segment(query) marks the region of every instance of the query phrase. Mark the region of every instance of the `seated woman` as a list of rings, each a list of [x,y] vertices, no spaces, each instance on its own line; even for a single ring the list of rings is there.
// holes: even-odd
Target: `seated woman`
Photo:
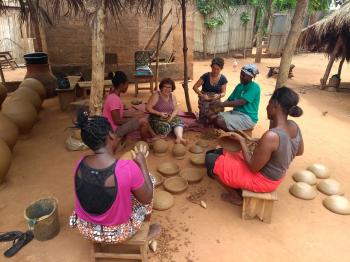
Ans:
[[[240,143],[242,149],[242,153],[229,153],[222,149],[208,151],[205,159],[208,175],[212,177],[216,177],[229,193],[222,194],[223,199],[233,204],[240,205],[242,204],[241,190],[243,189],[255,192],[271,192],[275,190],[282,181],[287,170],[294,157],[303,155],[304,145],[300,129],[295,122],[287,119],[288,115],[295,117],[301,116],[303,112],[301,108],[297,106],[299,99],[298,95],[292,90],[286,87],[283,87],[275,90],[271,98],[267,107],[267,115],[270,122],[270,129],[264,133],[254,150],[253,154],[250,154],[245,139],[237,134],[232,135],[232,139]]]
[[[115,159],[114,155],[119,139],[113,131],[109,122],[105,117],[99,116],[95,116],[89,117],[86,112],[81,112],[78,116],[76,127],[81,129],[81,136],[84,143],[93,151],[92,155],[82,157],[77,163],[74,174],[75,190],[75,210],[70,218],[70,227],[77,227],[80,233],[86,238],[96,242],[113,243],[119,243],[132,237],[141,227],[144,221],[149,219],[152,209],[152,203],[154,187],[146,165],[145,156],[146,152],[137,151],[135,160],[119,160]],[[154,237],[160,233],[160,225],[156,224],[150,227],[149,236]]]
[[[123,137],[130,133],[134,131],[139,130],[141,135],[141,139],[145,141],[153,135],[149,126],[148,121],[145,117],[141,117],[139,114],[131,113],[125,110],[123,103],[120,97],[122,93],[126,93],[128,88],[128,81],[127,77],[125,73],[121,71],[118,71],[109,75],[112,79],[113,86],[109,94],[105,100],[103,107],[103,116],[107,118],[111,125],[113,129],[119,137]]]
[[[187,142],[183,137],[184,124],[180,117],[177,116],[178,110],[178,106],[176,98],[172,93],[176,88],[174,80],[170,78],[165,78],[160,82],[159,87],[160,91],[152,94],[147,103],[146,109],[150,114],[149,120],[151,128],[153,129],[156,134],[165,137],[173,130],[176,137],[176,143],[181,143],[186,144]]]
[[[193,87],[193,89],[198,95],[199,120],[201,122],[205,124],[209,123],[208,115],[210,110],[210,104],[215,101],[219,101],[224,95],[225,97],[227,80],[225,76],[221,72],[224,66],[224,61],[221,57],[217,57],[212,60],[211,65],[211,72],[206,72],[208,73],[203,74]],[[198,89],[202,86],[201,90]]]

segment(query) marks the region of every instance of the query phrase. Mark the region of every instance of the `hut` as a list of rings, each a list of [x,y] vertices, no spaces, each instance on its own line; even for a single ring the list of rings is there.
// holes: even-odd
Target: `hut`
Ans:
[[[319,52],[323,52],[327,54],[329,58],[329,62],[325,71],[323,78],[320,80],[321,84],[321,89],[335,90],[340,87],[340,80],[342,68],[344,61],[350,62],[350,2],[347,2],[339,9],[333,12],[325,18],[305,28],[302,32],[299,39],[298,46],[312,52],[318,51]],[[327,84],[328,78],[335,60],[341,60],[338,70],[338,74],[330,78],[330,82]]]

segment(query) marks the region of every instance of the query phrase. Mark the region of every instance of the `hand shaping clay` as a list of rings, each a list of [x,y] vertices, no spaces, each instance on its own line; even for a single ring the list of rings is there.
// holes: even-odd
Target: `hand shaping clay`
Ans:
[[[315,198],[317,194],[316,190],[313,187],[306,183],[302,182],[298,182],[294,184],[289,188],[289,192],[294,196],[301,199],[306,200],[311,200]]]
[[[292,177],[293,177],[294,181],[299,182],[303,182],[312,185],[316,185],[317,181],[316,177],[311,171],[305,170],[301,170],[294,173]]]
[[[224,136],[219,138],[218,143],[220,145],[226,150],[232,152],[237,152],[241,150],[241,146],[238,142],[234,140],[229,136]]]
[[[321,179],[325,179],[330,177],[330,173],[329,169],[325,166],[321,164],[314,164],[310,166],[307,169],[315,174],[317,178]]]

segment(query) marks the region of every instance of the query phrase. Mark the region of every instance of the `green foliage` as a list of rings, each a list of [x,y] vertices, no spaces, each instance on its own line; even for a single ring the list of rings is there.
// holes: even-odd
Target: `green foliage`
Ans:
[[[241,21],[245,26],[251,19],[247,12],[242,12],[240,18]]]
[[[210,28],[210,30],[220,26],[223,25],[224,21],[221,17],[211,17],[211,18],[205,21],[204,23],[207,27],[209,30]]]

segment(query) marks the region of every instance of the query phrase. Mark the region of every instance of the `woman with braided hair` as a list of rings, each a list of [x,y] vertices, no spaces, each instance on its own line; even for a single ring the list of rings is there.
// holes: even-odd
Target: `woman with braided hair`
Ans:
[[[81,136],[83,141],[94,153],[83,157],[77,163],[74,174],[75,190],[75,209],[70,219],[70,226],[78,228],[79,232],[85,237],[96,242],[113,243],[119,243],[131,237],[141,228],[143,221],[148,220],[152,210],[152,203],[154,187],[153,182],[149,174],[145,158],[148,153],[145,148],[133,151],[135,158],[134,160],[119,160],[115,159],[114,154],[120,139],[114,132],[107,118],[100,116],[88,116],[88,112],[80,112],[77,118],[76,127],[81,129]],[[149,237],[152,238],[158,235],[161,229],[159,224],[155,224],[150,226]]]

